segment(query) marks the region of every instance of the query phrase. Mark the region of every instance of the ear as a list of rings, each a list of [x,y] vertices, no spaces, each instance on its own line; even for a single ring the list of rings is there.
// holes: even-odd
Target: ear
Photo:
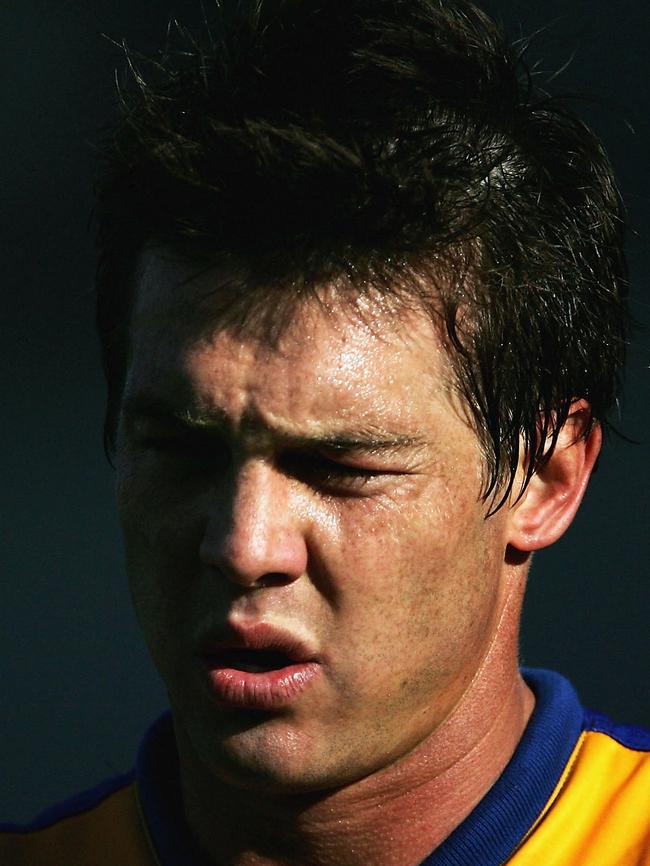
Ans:
[[[587,436],[583,435],[590,419],[589,407],[585,401],[579,401],[572,405],[570,414],[560,432],[556,447],[548,462],[534,474],[523,497],[510,508],[508,544],[522,552],[531,552],[548,546],[561,537],[573,520],[585,492],[601,446],[602,434],[600,426],[595,423]]]

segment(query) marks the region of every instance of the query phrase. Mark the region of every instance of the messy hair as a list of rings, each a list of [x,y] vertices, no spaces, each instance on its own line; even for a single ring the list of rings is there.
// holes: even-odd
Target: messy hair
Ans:
[[[484,497],[498,507],[509,495],[523,450],[527,467],[524,485],[551,454],[574,401],[584,398],[591,414],[581,434],[602,423],[616,398],[625,345],[623,211],[609,162],[597,137],[574,113],[568,100],[548,93],[525,64],[523,44],[511,45],[492,19],[466,0],[215,0],[200,34],[173,23],[161,54],[150,61],[126,51],[130,80],[120,86],[119,117],[106,138],[96,211],[98,247],[97,319],[108,386],[105,438],[111,454],[128,358],[128,330],[139,256],[148,246],[173,251],[204,265],[230,258],[247,265],[235,304],[264,306],[277,318],[286,307],[277,298],[300,298],[333,282],[359,294],[372,289],[425,305],[439,326],[452,363],[456,387],[473,422],[485,456]]]

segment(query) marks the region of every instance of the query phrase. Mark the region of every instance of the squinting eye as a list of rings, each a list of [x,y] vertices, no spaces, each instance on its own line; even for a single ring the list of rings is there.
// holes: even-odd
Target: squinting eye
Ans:
[[[196,451],[201,449],[190,434],[180,434],[178,435],[161,435],[143,436],[136,440],[136,444],[145,449],[169,453],[180,453]]]
[[[381,474],[380,470],[372,470],[339,462],[316,452],[294,452],[283,454],[278,462],[280,469],[287,474],[313,485],[351,490],[361,487],[373,478]]]
[[[157,453],[164,457],[176,460],[189,460],[203,464],[217,465],[221,466],[229,461],[229,455],[226,447],[221,440],[192,431],[183,433],[143,436],[136,440],[136,445],[140,448]]]

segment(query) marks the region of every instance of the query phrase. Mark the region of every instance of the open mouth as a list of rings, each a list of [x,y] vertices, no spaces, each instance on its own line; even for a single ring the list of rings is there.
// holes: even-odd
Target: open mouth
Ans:
[[[210,653],[207,659],[210,667],[243,671],[249,673],[266,673],[283,669],[296,663],[285,651],[244,648],[222,649],[215,653]]]
[[[271,711],[281,710],[299,698],[322,673],[322,666],[316,651],[291,634],[261,623],[247,629],[233,630],[234,634],[217,637],[215,642],[205,642],[200,656],[206,669],[208,687],[219,704],[235,708]]]

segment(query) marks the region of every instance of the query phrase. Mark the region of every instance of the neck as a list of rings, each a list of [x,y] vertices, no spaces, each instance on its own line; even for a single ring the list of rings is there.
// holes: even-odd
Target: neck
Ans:
[[[521,677],[517,665],[517,641],[521,588],[510,588],[492,642],[478,671],[448,719],[412,751],[393,764],[354,783],[335,790],[307,796],[271,795],[235,788],[188,767],[187,754],[180,747],[185,810],[190,829],[209,859],[219,866],[367,866],[415,866],[444,841],[472,810],[503,771],[521,738],[535,701]]]

